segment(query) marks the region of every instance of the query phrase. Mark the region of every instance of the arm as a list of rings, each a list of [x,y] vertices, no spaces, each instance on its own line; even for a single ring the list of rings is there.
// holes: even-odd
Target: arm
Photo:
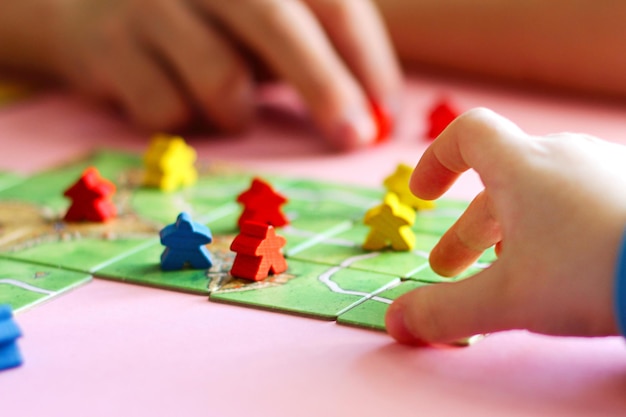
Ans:
[[[596,2],[592,0],[559,1],[443,0],[376,0],[389,28],[392,39],[402,60],[411,66],[450,70],[517,83],[543,85],[599,95],[626,97],[626,56],[623,52],[623,45],[626,40],[626,2]]]

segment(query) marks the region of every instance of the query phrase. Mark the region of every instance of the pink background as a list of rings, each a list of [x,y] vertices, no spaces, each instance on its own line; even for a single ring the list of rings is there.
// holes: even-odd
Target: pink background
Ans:
[[[495,334],[470,349],[418,349],[397,345],[385,334],[341,326],[327,322],[207,302],[204,297],[98,280],[16,317],[25,335],[19,342],[26,362],[21,368],[0,373],[0,416],[320,416],[324,415],[517,416],[626,415],[626,345],[621,338],[582,339],[545,337],[517,331]],[[485,105],[513,119],[530,133],[541,134],[563,131],[579,131],[626,143],[626,107],[535,93],[527,93],[450,80],[415,76],[408,84],[405,110],[395,140],[380,147],[348,155],[329,153],[285,91],[266,91],[261,99],[266,103],[252,132],[240,138],[188,137],[203,159],[232,161],[249,169],[375,186],[401,161],[414,164],[428,144],[423,138],[425,112],[441,94],[448,95],[462,109]],[[148,138],[110,114],[62,94],[47,94],[0,111],[0,169],[34,172],[100,146],[143,151]],[[481,188],[478,177],[468,173],[449,194],[469,198]]]

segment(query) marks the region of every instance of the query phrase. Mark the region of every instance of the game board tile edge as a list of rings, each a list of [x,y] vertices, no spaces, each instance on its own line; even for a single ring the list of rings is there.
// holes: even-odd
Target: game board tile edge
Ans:
[[[57,299],[66,295],[71,292],[75,291],[92,282],[94,277],[88,274],[83,281],[78,281],[72,285],[65,288],[61,291],[56,292],[56,293],[42,299],[34,301],[28,304],[15,309],[14,312],[15,314],[19,314],[29,310],[36,307],[42,306]]]
[[[182,294],[186,294],[190,295],[206,297],[210,295],[210,291],[208,289],[205,291],[188,288],[177,287],[173,286],[167,286],[155,284],[143,281],[136,281],[131,278],[127,279],[97,273],[93,275],[93,279],[100,279],[106,281],[120,283],[153,289],[159,290],[170,291]]]
[[[286,314],[291,316],[304,317],[330,322],[336,321],[337,315],[332,315],[312,313],[308,314],[304,312],[294,310],[290,310],[282,308],[273,308],[266,306],[255,305],[250,303],[241,302],[219,298],[216,298],[209,294],[209,301],[211,302],[223,304],[234,305],[239,307],[243,307],[255,310],[261,310],[279,314]]]

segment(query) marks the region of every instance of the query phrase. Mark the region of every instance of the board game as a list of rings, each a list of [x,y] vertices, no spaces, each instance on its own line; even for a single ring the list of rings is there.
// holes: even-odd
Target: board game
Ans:
[[[369,229],[363,222],[364,213],[382,200],[385,188],[373,189],[294,178],[262,176],[289,199],[284,209],[290,224],[276,230],[287,242],[283,250],[288,263],[288,271],[257,282],[234,278],[228,274],[235,255],[228,249],[238,231],[237,220],[242,210],[235,198],[250,185],[251,179],[257,175],[214,163],[198,166],[199,178],[194,185],[170,193],[142,186],[142,156],[111,151],[101,151],[71,163],[27,177],[7,172],[0,173],[0,304],[8,304],[18,312],[87,283],[94,278],[177,291],[219,302],[335,321],[340,324],[380,330],[384,330],[384,314],[390,303],[401,294],[423,285],[432,285],[444,280],[431,270],[427,260],[429,252],[442,234],[460,216],[467,202],[440,200],[434,210],[419,211],[412,227],[416,235],[416,247],[408,252],[366,251],[361,247]],[[213,266],[207,270],[162,271],[158,260],[164,248],[159,242],[159,230],[172,223],[183,210],[211,229],[214,241],[208,246],[213,258]],[[69,203],[62,193],[90,165],[118,187],[114,199],[118,212],[117,218],[104,223],[69,223],[62,220]],[[496,258],[493,252],[487,252],[478,262],[456,279],[461,279],[485,267]]]

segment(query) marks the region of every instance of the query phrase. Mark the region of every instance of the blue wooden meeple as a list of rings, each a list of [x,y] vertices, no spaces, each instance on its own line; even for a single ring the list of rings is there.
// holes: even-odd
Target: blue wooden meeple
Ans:
[[[176,222],[167,226],[160,231],[160,236],[161,244],[167,247],[161,255],[161,268],[166,271],[179,270],[188,265],[194,269],[207,269],[212,266],[212,262],[210,253],[205,245],[212,242],[212,235],[210,229],[206,226],[192,220],[188,213],[183,212],[178,215]]]
[[[22,358],[16,341],[21,335],[21,331],[13,319],[11,307],[7,305],[0,305],[0,370],[16,367],[22,364]]]

